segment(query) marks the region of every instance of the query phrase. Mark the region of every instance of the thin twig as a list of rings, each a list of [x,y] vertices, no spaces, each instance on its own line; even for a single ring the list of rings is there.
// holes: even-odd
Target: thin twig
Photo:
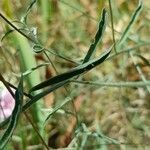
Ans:
[[[124,49],[118,52],[116,53],[118,54],[114,53],[109,56],[107,56],[109,57],[105,59],[108,60],[109,60],[123,53],[130,53],[128,52],[133,51],[140,47],[148,45],[150,45],[150,42],[142,42],[144,43],[139,43],[136,45],[130,48]]]
[[[5,79],[3,77],[1,73],[0,74],[0,81],[2,81],[2,82],[7,89],[10,93],[15,100],[15,95],[9,86],[9,85]]]
[[[6,81],[8,85],[12,88],[16,90],[18,88],[16,87],[12,84],[7,81]],[[25,92],[23,92],[24,95],[29,98],[32,99],[33,96],[32,95]]]
[[[58,57],[60,57],[60,58],[65,60],[76,65],[79,65],[80,63],[70,59],[71,58],[67,58],[63,56],[60,54],[58,54],[53,52],[54,50],[53,51],[51,50],[45,49],[46,51]]]
[[[0,17],[4,19],[2,20],[4,20],[13,28],[19,33],[23,36],[26,37],[26,38],[34,43],[37,43],[35,40],[28,36],[20,30],[13,24],[1,13],[0,12]]]
[[[45,50],[44,53],[47,58],[51,64],[54,69],[56,73],[57,75],[58,73],[58,72],[55,66],[51,60]],[[78,121],[77,110],[76,112],[75,103],[74,105],[73,99],[71,102],[75,112],[75,118],[76,116],[77,125],[79,122]],[[68,93],[70,93],[70,91],[64,86],[65,91]]]
[[[129,52],[131,58],[135,67],[136,67],[136,69],[139,74],[139,75],[143,81],[143,83],[145,83],[145,85],[149,93],[150,93],[150,86],[149,88],[150,85],[148,85],[146,84],[148,81],[145,77],[140,67],[141,66],[138,66],[136,61],[134,57],[132,52]]]
[[[49,148],[47,144],[45,142],[43,138],[40,134],[37,128],[33,122],[25,111],[24,110],[24,114],[25,116],[28,120],[34,129],[40,139],[42,143],[45,147],[47,150],[49,150]]]
[[[76,84],[87,84],[93,86],[100,86],[115,87],[119,87],[117,88],[124,87],[131,87],[132,88],[137,87],[141,87],[150,86],[150,81],[149,80],[144,82],[143,81],[131,82],[112,82],[106,83],[108,82],[103,82],[99,81],[101,82],[86,81],[72,80],[69,81],[72,82]]]
[[[19,33],[30,41],[34,43],[34,44],[38,44],[38,42],[34,39],[33,39],[24,33],[13,24],[1,13],[0,12],[0,17],[5,20],[6,24],[7,23],[15,30]],[[66,58],[65,57],[55,53],[56,52],[51,51],[43,46],[42,46],[44,50],[48,51],[54,55],[55,55],[61,58],[62,59],[67,60],[65,61],[69,61],[74,63],[77,63]]]

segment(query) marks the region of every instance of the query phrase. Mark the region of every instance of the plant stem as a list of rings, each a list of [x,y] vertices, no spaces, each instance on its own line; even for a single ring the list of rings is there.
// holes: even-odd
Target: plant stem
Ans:
[[[3,20],[7,21],[5,22],[7,23],[19,33],[23,36],[27,38],[29,40],[35,43],[36,41],[30,37],[28,36],[20,30],[13,24],[1,13],[0,12],[0,16]]]
[[[111,19],[111,24],[112,34],[114,47],[115,53],[117,53],[116,46],[115,35],[114,30],[114,26],[113,21],[114,23],[113,18],[113,13],[111,4],[111,0],[108,0],[109,2],[110,15]]]
[[[115,87],[120,88],[121,87],[125,87],[123,88],[130,87],[132,88],[137,87],[141,87],[150,86],[150,81],[148,80],[144,82],[143,81],[129,82],[108,82],[110,83],[105,82],[101,82],[97,83],[99,82],[88,81],[84,81],[74,80],[70,80],[70,82],[72,82],[76,84],[87,84],[93,86],[100,86]]]
[[[150,85],[147,85],[148,81],[148,79],[147,81],[141,69],[137,64],[136,60],[135,60],[132,52],[129,52],[131,58],[135,67],[136,67],[137,71],[139,74],[139,75],[143,81],[144,84],[145,82],[145,85],[149,93],[150,93],[150,86],[149,88]]]
[[[27,118],[34,129],[40,139],[42,143],[45,147],[47,150],[49,150],[49,148],[47,144],[45,142],[43,138],[40,134],[36,126],[35,125],[26,112],[25,110],[24,113],[24,114],[26,118]]]

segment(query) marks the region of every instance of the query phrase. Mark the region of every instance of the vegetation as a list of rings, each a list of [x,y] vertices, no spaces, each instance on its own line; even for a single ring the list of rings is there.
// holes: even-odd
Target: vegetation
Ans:
[[[49,149],[84,150],[88,149],[101,150],[131,149],[148,150],[150,138],[150,123],[149,119],[150,107],[149,99],[150,93],[150,57],[148,47],[150,43],[148,36],[150,34],[149,23],[149,3],[146,1],[130,1],[122,0],[118,1],[90,0],[30,0],[26,1],[16,0],[2,0],[0,4],[0,33],[1,37],[0,52],[0,87],[1,91],[0,98],[0,149],[38,150]],[[3,89],[7,89],[11,93],[10,102],[15,98],[15,105],[13,110],[11,116],[5,115],[5,108],[3,108],[4,97],[2,97]]]

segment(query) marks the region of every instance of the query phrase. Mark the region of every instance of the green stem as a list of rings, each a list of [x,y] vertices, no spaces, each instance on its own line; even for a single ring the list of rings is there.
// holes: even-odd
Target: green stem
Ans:
[[[113,18],[113,13],[111,4],[111,0],[109,0],[109,7],[110,11],[111,23],[112,34],[114,47],[115,53],[117,53],[116,47],[115,34],[114,30],[114,26],[113,21],[114,23]]]
[[[20,49],[19,53],[20,55],[20,59],[22,71],[23,72],[36,66],[37,65],[36,62],[34,55],[32,51],[32,49],[29,44],[28,42],[24,37],[19,34],[15,34],[15,37],[18,44],[20,48],[18,49]],[[42,128],[42,125],[40,125],[42,120],[41,113],[40,114],[40,109],[43,104],[41,101],[40,103],[38,103],[34,105],[33,105],[32,109],[31,109],[34,121],[38,123],[40,128]],[[28,86],[29,89],[34,86],[38,83],[40,82],[40,75],[38,71],[39,70],[35,70],[35,71],[28,75],[26,78]]]
[[[73,80],[69,80],[72,82],[76,84],[87,84],[93,86],[100,86],[115,87],[119,88],[122,87],[127,88],[128,87],[132,88],[137,87],[141,87],[150,86],[150,81],[148,80],[144,82],[142,81],[131,82],[133,81],[129,82],[107,82],[109,83],[105,82],[101,82],[97,83],[99,82],[85,81]]]

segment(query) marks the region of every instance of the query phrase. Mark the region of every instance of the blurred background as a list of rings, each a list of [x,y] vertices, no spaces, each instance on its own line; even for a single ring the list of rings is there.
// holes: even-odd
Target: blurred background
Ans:
[[[149,119],[150,107],[150,86],[131,86],[137,81],[144,83],[150,79],[150,63],[149,36],[150,32],[149,23],[150,19],[149,8],[149,1],[144,1],[142,11],[134,22],[126,39],[120,48],[116,46],[118,53],[113,49],[111,55],[112,56],[99,66],[88,72],[81,77],[82,81],[93,81],[91,83],[85,84],[81,84],[74,82],[51,93],[46,96],[27,112],[39,130],[45,141],[49,146],[56,149],[67,146],[71,148],[112,150],[121,149],[121,150],[130,149],[148,150],[150,138],[150,123]],[[35,53],[32,42],[27,40],[16,32],[11,30],[12,28],[0,17],[0,37],[2,40],[0,46],[0,70],[7,81],[14,85],[18,85],[18,81],[21,71],[25,73],[34,67],[43,64],[43,66],[35,70],[25,78],[25,90],[27,93],[30,88],[38,83],[63,72],[68,71],[81,63],[88,50],[91,43],[92,43],[97,30],[102,10],[105,7],[108,12],[105,31],[101,42],[97,47],[95,58],[99,56],[108,48],[113,44],[111,15],[113,15],[114,37],[116,42],[118,41],[128,25],[134,12],[138,6],[138,0],[131,1],[127,0],[122,0],[118,1],[114,0],[109,1],[101,0],[41,0],[33,1],[29,0],[25,1],[17,0],[1,0],[0,5],[0,12],[5,16],[23,32],[33,39],[37,39],[48,49],[47,54],[53,65],[49,64],[48,58],[42,53]],[[8,150],[17,149],[35,149],[44,149],[43,145],[31,125],[22,114],[17,127],[7,147]],[[58,106],[59,107],[68,97],[74,101],[68,103],[56,111],[45,123],[45,119],[50,112]],[[106,85],[95,85],[94,83],[109,83]],[[112,13],[110,10],[110,3],[112,8]]]

